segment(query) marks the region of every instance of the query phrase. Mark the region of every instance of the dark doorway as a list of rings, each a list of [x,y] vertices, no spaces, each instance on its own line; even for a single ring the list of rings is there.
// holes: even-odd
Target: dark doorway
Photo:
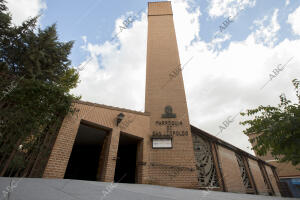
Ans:
[[[96,180],[97,172],[99,164],[99,160],[104,140],[107,134],[107,132],[103,130],[90,127],[84,124],[80,124],[76,138],[73,147],[71,154],[65,174],[64,179],[68,179],[90,180],[94,181]]]
[[[139,139],[136,137],[127,134],[121,133],[120,136],[118,149],[116,165],[115,171],[114,182],[125,183],[135,183],[136,169],[136,162],[137,146]]]

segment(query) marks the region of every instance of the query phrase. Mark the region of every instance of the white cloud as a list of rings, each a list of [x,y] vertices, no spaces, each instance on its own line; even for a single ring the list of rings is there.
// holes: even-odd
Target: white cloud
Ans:
[[[292,41],[286,40],[273,48],[256,43],[251,34],[245,41],[239,42],[232,42],[228,49],[222,51],[217,55],[201,44],[205,48],[197,49],[199,45],[195,45],[195,49],[191,50],[191,54],[197,55],[183,72],[191,123],[215,135],[220,131],[219,126],[226,120],[228,116],[234,116],[241,110],[245,111],[245,109],[257,107],[259,105],[276,105],[280,102],[278,96],[284,91],[290,98],[292,91],[291,79],[297,78],[296,74],[300,75],[300,70],[296,68],[296,63],[300,60],[293,60],[280,75],[266,85],[263,90],[259,90],[269,79],[269,75],[278,64],[283,64],[292,57],[300,46],[300,41]],[[247,136],[242,134],[243,127],[238,124],[243,119],[239,115],[231,125],[218,136],[232,144],[246,150],[249,145]]]
[[[37,16],[37,15],[41,14],[42,10],[43,10],[47,8],[46,3],[44,0],[7,0],[7,7],[8,7],[10,12],[12,15],[12,22],[17,25],[20,25],[23,21],[28,19],[28,18]]]
[[[263,19],[254,21],[254,23],[258,28],[253,34],[255,39],[258,43],[262,43],[268,46],[274,46],[275,42],[278,40],[277,35],[278,30],[279,32],[280,26],[277,20],[278,14],[278,9],[275,9],[272,16],[264,16]],[[269,24],[265,25],[264,26],[265,22],[269,22]]]
[[[288,18],[287,22],[291,24],[292,29],[294,33],[294,34],[299,35],[300,35],[300,7],[298,7],[295,11],[288,16]]]
[[[286,0],[285,5],[286,6],[288,6],[290,4],[290,0]]]
[[[215,37],[209,45],[208,45],[210,49],[221,49],[222,45],[222,43],[230,39],[231,37],[231,35],[227,33],[226,34],[219,32],[217,32],[215,36],[218,36],[216,37]]]
[[[254,7],[256,3],[256,0],[211,0],[208,9],[209,15],[212,17],[221,17],[219,16],[227,17],[231,16],[233,18],[237,16],[239,12],[240,12],[248,7]]]
[[[80,78],[81,82],[77,88],[73,92],[76,94],[81,94],[84,100],[127,108],[135,109],[143,111],[145,82],[146,50],[147,23],[146,22],[147,18],[145,13],[143,13],[141,19],[135,20],[132,24],[132,28],[124,29],[118,36],[119,40],[114,40],[111,42],[106,42],[103,44],[94,44],[88,43],[88,38],[85,36],[82,37],[85,43],[83,48],[90,53],[91,61],[86,66],[80,73]],[[116,25],[115,33],[119,32],[119,26]],[[122,20],[118,19],[116,24],[122,23]],[[127,19],[123,15],[122,19]]]
[[[249,34],[245,40],[237,42],[231,41],[228,48],[216,51],[215,47],[222,41],[230,39],[228,35],[208,43],[198,38],[200,9],[195,9],[193,13],[187,11],[188,5],[182,2],[173,5],[174,19],[181,63],[185,63],[192,57],[194,58],[184,67],[183,75],[191,123],[196,126],[214,135],[220,131],[219,127],[228,116],[233,116],[243,109],[256,107],[260,105],[278,105],[280,93],[285,92],[288,98],[294,96],[291,80],[300,75],[299,59],[295,57],[279,75],[265,86],[263,90],[259,89],[269,80],[269,75],[278,64],[283,64],[298,52],[300,45],[300,40],[285,40],[275,45],[276,34],[280,27],[277,22],[277,10],[270,16],[266,16],[263,20],[256,22],[258,29]],[[77,94],[82,94],[84,100],[137,110],[143,110],[145,93],[147,17],[144,13],[142,18],[134,22],[132,28],[123,30],[119,35],[120,40],[116,42],[107,42],[103,44],[97,44],[85,43],[84,48],[91,53],[92,60],[80,74],[81,82],[78,88],[73,91]],[[246,136],[241,131],[245,128],[238,123],[243,119],[238,115],[234,122],[218,136],[228,142],[249,152],[251,147]],[[257,42],[259,37],[263,42]],[[269,22],[265,27],[264,22]],[[118,32],[118,26],[115,31]]]
[[[176,1],[176,3],[172,4],[173,16],[173,20],[177,22],[174,24],[176,33],[176,37],[178,41],[178,48],[180,49],[185,48],[189,46],[192,40],[197,39],[199,39],[200,24],[198,19],[201,15],[200,8],[196,8],[194,12],[190,13],[186,12],[186,11],[189,7],[189,6],[186,2],[182,1]],[[176,31],[180,29],[189,30],[191,31]]]

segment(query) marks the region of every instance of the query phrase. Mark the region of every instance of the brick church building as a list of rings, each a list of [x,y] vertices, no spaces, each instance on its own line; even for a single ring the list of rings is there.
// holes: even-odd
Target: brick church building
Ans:
[[[66,116],[62,124],[43,175],[44,178],[61,178],[113,182],[148,184],[168,186],[183,188],[204,189],[219,191],[280,196],[278,185],[278,177],[274,166],[190,124],[182,74],[173,20],[171,2],[148,2],[148,29],[146,67],[145,112],[141,112],[94,103],[80,101],[74,102],[74,106],[80,111],[74,115],[70,114]],[[170,73],[177,70],[171,79]]]

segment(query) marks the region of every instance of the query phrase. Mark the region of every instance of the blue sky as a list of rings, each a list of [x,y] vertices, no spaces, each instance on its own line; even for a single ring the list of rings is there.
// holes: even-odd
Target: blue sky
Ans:
[[[42,28],[43,27],[56,23],[61,40],[65,41],[74,40],[75,42],[71,57],[72,63],[76,66],[85,60],[87,53],[83,51],[80,47],[83,43],[82,36],[84,35],[88,37],[90,43],[103,43],[107,40],[111,39],[115,24],[115,20],[122,15],[130,11],[137,12],[144,7],[146,11],[146,1],[112,1],[108,2],[103,0],[70,1],[46,1],[47,7],[43,13],[41,21]]]
[[[74,66],[77,66],[87,58],[88,54],[79,47],[83,45],[82,35],[87,36],[89,42],[94,43],[102,43],[111,39],[115,28],[115,20],[129,12],[138,13],[142,8],[146,13],[147,1],[118,1],[114,0],[109,2],[102,0],[70,1],[72,0],[62,1],[53,0],[51,1],[46,1],[47,9],[42,10],[42,17],[40,21],[41,27],[46,27],[56,22],[61,41],[75,40],[75,44],[70,57]],[[251,30],[252,23],[255,19],[260,18],[266,15],[271,15],[276,8],[281,8],[278,14],[278,23],[287,21],[288,14],[300,5],[300,1],[292,1],[286,7],[286,1],[282,0],[265,0],[263,1],[256,1],[255,7],[247,7],[238,14],[238,18],[227,28],[226,32],[230,32],[232,36],[231,40],[223,43],[222,48],[227,48],[232,40],[239,41],[245,39]],[[204,41],[208,42],[212,40],[215,32],[219,30],[219,27],[229,14],[213,16],[209,16],[209,11],[210,1],[202,1],[198,0],[190,3],[191,6],[190,11],[200,6],[202,15],[199,18],[202,29],[200,30],[199,35]],[[292,34],[291,28],[287,23],[282,23],[283,26],[279,32],[279,39],[277,43],[286,38],[294,38],[298,36]]]
[[[174,22],[180,57],[182,64],[193,58],[184,68],[183,75],[191,124],[200,128],[253,154],[248,139],[241,131],[245,128],[238,123],[245,119],[240,116],[236,116],[233,123],[219,134],[223,122],[227,119],[248,108],[254,108],[260,105],[277,105],[279,101],[279,95],[284,92],[290,100],[296,100],[291,80],[300,76],[300,61],[298,56],[300,47],[300,1],[296,0],[201,0],[174,0],[172,4]],[[81,83],[72,92],[78,95],[82,95],[82,100],[143,111],[145,94],[146,45],[147,37],[147,1],[119,1],[89,0],[83,1],[31,0],[8,0],[8,6],[12,13],[14,23],[18,24],[30,16],[41,14],[39,25],[44,28],[56,22],[60,40],[65,41],[75,40],[70,58],[74,67],[81,67],[80,76]],[[130,16],[136,15],[142,8],[142,11],[127,29],[123,30],[114,41],[110,41],[115,34],[120,31],[119,26]],[[284,64],[290,60],[285,68],[270,81],[270,74],[280,64]],[[222,32],[216,36],[220,26],[229,16],[232,21]],[[268,81],[265,87],[260,89]]]

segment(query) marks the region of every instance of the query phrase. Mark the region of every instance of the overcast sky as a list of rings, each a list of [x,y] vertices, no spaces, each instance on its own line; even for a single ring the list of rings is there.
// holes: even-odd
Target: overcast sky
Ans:
[[[291,81],[300,75],[299,57],[300,47],[300,0],[216,0],[206,1],[202,0],[188,1],[172,1],[173,15],[180,57],[182,64],[193,58],[184,68],[183,75],[191,124],[251,153],[251,147],[246,136],[242,132],[245,127],[239,125],[239,121],[247,119],[236,114],[248,108],[254,108],[260,105],[277,105],[279,101],[279,95],[284,92],[287,97],[296,102],[295,94]],[[65,0],[7,0],[15,24],[19,24],[29,17],[41,14],[39,25],[43,28],[57,22],[58,33],[61,41],[75,40],[75,44],[70,57],[73,67],[81,67],[80,76],[81,81],[78,87],[71,92],[82,96],[82,100],[136,110],[144,110],[146,62],[147,12],[147,1],[135,0],[121,1],[87,0],[83,1]],[[119,27],[128,16],[136,16],[136,20],[121,32]],[[220,127],[227,118],[231,119],[237,115],[225,130],[220,131]],[[220,26],[229,16],[232,22],[220,33]],[[274,74],[276,68],[283,69]],[[112,39],[119,32],[118,36]]]

